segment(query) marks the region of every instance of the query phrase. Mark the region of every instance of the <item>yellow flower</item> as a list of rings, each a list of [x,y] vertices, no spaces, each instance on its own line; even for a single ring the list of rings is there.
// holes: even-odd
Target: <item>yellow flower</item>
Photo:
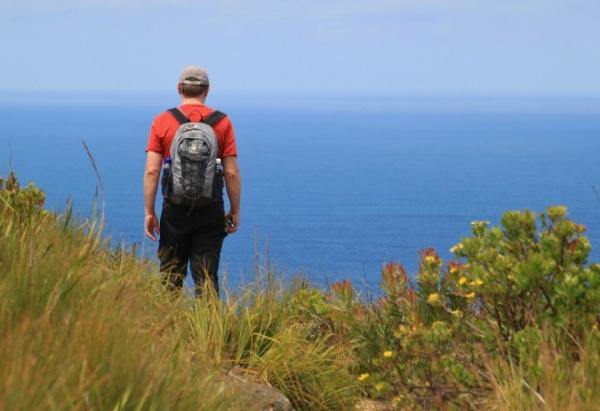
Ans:
[[[378,391],[379,391],[383,390],[384,386],[384,384],[382,383],[376,383],[374,386],[374,388]]]
[[[429,256],[424,257],[424,261],[429,264],[432,264],[437,262],[437,258],[431,255],[427,255]]]
[[[450,312],[452,315],[457,317],[460,318],[463,316],[463,312],[461,310],[455,309],[457,310],[451,310]]]
[[[429,304],[433,304],[439,302],[439,294],[437,293],[432,293],[428,296],[427,301]]]
[[[395,396],[394,396],[392,400],[393,400],[393,401],[398,403],[402,401],[402,397],[398,395],[397,395]]]
[[[471,286],[475,286],[478,287],[484,284],[484,283],[481,279],[477,278],[475,280],[471,282]]]
[[[474,299],[476,294],[474,293],[476,292],[471,292],[467,294],[466,293],[466,298],[472,300],[470,299]]]
[[[461,277],[458,281],[459,285],[463,285],[467,282],[467,278],[463,276],[464,277]]]
[[[389,358],[393,357],[393,351],[386,351],[382,353],[384,358]]]
[[[357,378],[358,381],[363,382],[369,378],[369,374],[367,373],[362,373],[364,374],[360,374]]]
[[[459,243],[449,249],[450,252],[454,254],[463,250],[464,249],[464,245],[461,243]]]
[[[578,278],[572,275],[568,274],[564,277],[564,281],[567,286],[576,286],[578,282]]]
[[[563,206],[552,206],[554,207],[550,207],[547,209],[547,213],[550,218],[550,219],[555,220],[562,218],[566,215],[568,211],[567,207]]]

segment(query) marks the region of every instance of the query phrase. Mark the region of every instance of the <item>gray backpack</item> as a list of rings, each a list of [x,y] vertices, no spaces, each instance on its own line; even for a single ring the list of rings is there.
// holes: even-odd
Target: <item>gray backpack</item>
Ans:
[[[204,206],[216,201],[222,201],[223,185],[223,172],[218,155],[218,142],[212,127],[227,116],[223,113],[216,110],[200,122],[191,122],[182,111],[175,107],[167,111],[176,118],[180,125],[176,132],[170,148],[170,159],[166,158],[163,166],[162,189],[165,199],[176,205],[183,205],[191,207]]]

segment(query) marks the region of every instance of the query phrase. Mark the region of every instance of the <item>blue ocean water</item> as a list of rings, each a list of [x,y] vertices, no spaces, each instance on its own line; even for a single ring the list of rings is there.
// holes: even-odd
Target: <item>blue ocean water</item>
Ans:
[[[452,109],[410,109],[410,105],[388,110],[363,106],[320,109],[306,105],[266,107],[249,103],[218,106],[232,117],[236,131],[243,182],[242,225],[239,233],[226,239],[220,272],[234,282],[253,278],[257,254],[263,258],[267,253],[272,267],[286,275],[302,273],[319,285],[347,277],[356,282],[377,283],[382,263],[399,260],[413,273],[417,268],[418,250],[432,246],[445,258],[450,257],[449,248],[470,232],[470,221],[487,220],[497,224],[504,210],[525,208],[537,211],[558,203],[568,206],[572,218],[586,225],[594,248],[592,260],[600,261],[600,202],[592,188],[600,185],[600,110],[562,110],[554,106],[548,110]],[[169,104],[160,102],[145,104],[46,104],[0,105],[0,174],[7,174],[10,160],[22,181],[33,181],[47,192],[49,207],[61,210],[70,196],[80,214],[90,214],[97,183],[95,176],[80,139],[90,147],[103,179],[106,195],[107,232],[115,240],[143,244],[144,255],[155,255],[156,245],[143,237],[142,175],[145,159],[144,148],[152,118]]]

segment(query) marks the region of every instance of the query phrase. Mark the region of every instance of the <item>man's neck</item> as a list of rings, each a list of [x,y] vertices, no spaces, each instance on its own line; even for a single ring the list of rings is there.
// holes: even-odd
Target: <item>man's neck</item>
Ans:
[[[182,97],[181,99],[181,103],[180,105],[192,104],[199,105],[204,105],[205,99],[206,98],[190,97]]]

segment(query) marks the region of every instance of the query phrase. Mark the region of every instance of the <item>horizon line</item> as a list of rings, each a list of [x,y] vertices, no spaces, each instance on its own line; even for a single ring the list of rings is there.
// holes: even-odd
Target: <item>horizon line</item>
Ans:
[[[576,94],[508,94],[459,94],[443,93],[435,94],[363,93],[338,93],[328,92],[318,93],[270,92],[252,93],[214,92],[209,95],[206,105],[234,108],[281,109],[338,112],[444,113],[565,113],[600,114],[600,93]],[[0,107],[33,105],[41,106],[122,107],[151,107],[155,109],[159,106],[176,105],[179,99],[176,91],[77,91],[71,90],[58,92],[46,91],[0,91]]]

